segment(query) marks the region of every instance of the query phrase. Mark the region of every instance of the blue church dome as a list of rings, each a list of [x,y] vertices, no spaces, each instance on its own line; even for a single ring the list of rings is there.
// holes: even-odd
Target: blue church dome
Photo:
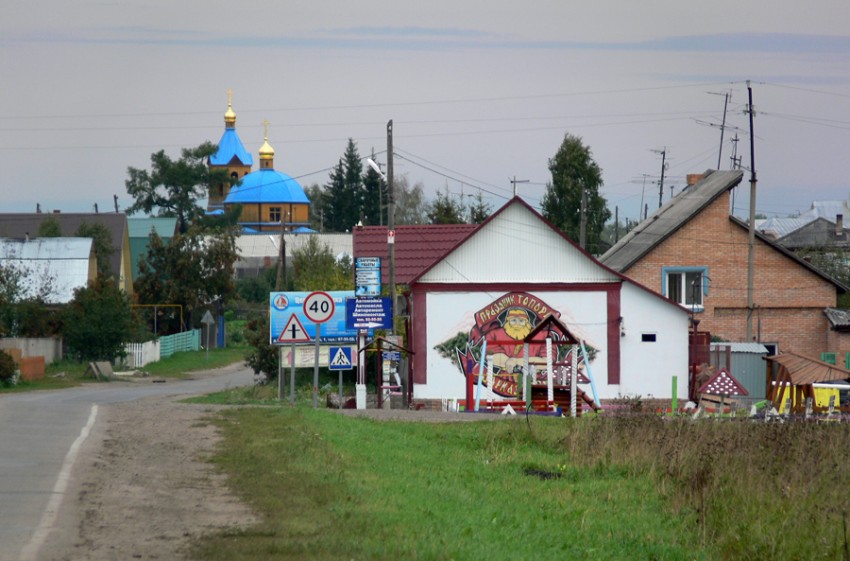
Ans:
[[[219,142],[217,152],[209,157],[210,164],[218,166],[226,166],[231,164],[234,158],[238,160],[241,164],[249,167],[253,165],[253,159],[251,155],[245,148],[235,129],[236,128],[226,128]]]
[[[311,204],[300,184],[287,174],[279,172],[271,168],[256,170],[244,176],[239,184],[231,189],[225,200],[225,204],[244,204],[279,203],[283,204],[294,203]]]
[[[252,167],[253,163],[253,159],[251,155],[245,148],[235,129],[236,119],[236,115],[232,108],[232,91],[228,90],[228,108],[224,116],[225,126],[225,130],[218,145],[218,149],[216,153],[210,156],[209,163],[216,166],[227,166],[233,164],[235,159],[244,166]]]

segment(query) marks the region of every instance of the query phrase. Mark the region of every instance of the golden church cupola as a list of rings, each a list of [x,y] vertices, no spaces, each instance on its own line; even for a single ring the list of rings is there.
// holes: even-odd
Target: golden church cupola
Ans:
[[[275,151],[268,141],[268,127],[269,123],[268,119],[263,121],[264,129],[264,144],[259,148],[260,169],[274,169],[274,164],[273,166]]]

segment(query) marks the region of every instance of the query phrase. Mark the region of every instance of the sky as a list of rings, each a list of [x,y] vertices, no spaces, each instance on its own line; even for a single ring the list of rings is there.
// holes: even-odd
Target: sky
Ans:
[[[666,163],[663,202],[683,187],[686,174],[730,168],[734,147],[746,170],[734,212],[746,216],[753,159],[757,180],[757,213],[783,217],[809,208],[813,200],[848,200],[850,193],[850,4],[845,0],[777,3],[773,0],[701,1],[541,0],[507,3],[479,0],[409,2],[400,0],[223,2],[218,0],[144,1],[5,0],[0,31],[0,212],[69,211],[109,211],[132,204],[124,184],[128,167],[149,169],[151,154],[162,149],[176,160],[182,149],[220,140],[230,89],[239,135],[257,163],[266,119],[277,170],[296,178],[302,185],[325,184],[351,138],[364,158],[374,151],[379,162],[386,163],[386,124],[393,120],[394,172],[432,197],[439,190],[461,200],[479,193],[496,209],[516,192],[537,209],[551,179],[548,165],[567,133],[581,138],[604,173],[602,193],[621,218],[637,219],[641,208],[658,208],[662,159]],[[752,144],[747,109],[750,90],[754,109]]]

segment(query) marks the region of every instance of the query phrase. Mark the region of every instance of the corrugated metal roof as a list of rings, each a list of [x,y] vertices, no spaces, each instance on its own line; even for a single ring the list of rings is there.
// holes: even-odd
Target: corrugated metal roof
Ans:
[[[245,175],[239,183],[231,189],[224,202],[225,204],[266,203],[288,203],[311,204],[300,184],[290,176],[272,169],[262,169]]]
[[[245,148],[240,138],[236,132],[235,128],[226,127],[224,132],[219,142],[217,152],[209,157],[210,164],[218,166],[227,166],[235,159],[244,166],[253,166],[253,157]]]
[[[786,369],[790,376],[792,385],[804,385],[822,382],[845,380],[850,379],[850,371],[816,359],[789,352],[785,352],[765,359],[771,362],[779,364]]]
[[[811,220],[797,217],[795,218],[771,218],[755,222],[757,230],[768,236],[775,238],[781,238],[795,231],[809,223]]]
[[[261,234],[244,234],[236,237],[236,245],[240,258],[245,259],[250,258],[277,257],[279,253],[279,234],[259,233]],[[285,238],[287,249],[287,253],[290,257],[292,252],[309,242],[311,236],[317,236],[320,245],[328,245],[334,257],[344,254],[353,255],[352,240],[352,234],[341,233],[327,234],[302,234],[286,233]]]
[[[769,354],[769,350],[763,344],[752,342],[723,342],[721,343],[711,343],[710,346],[711,351],[715,351],[717,349],[729,347],[732,353]]]
[[[850,310],[835,308],[826,308],[824,312],[832,328],[838,331],[846,331],[850,330]]]
[[[39,294],[47,282],[52,288],[44,299],[51,304],[65,304],[73,299],[75,289],[87,286],[95,273],[92,238],[58,237],[56,238],[40,238],[27,241],[4,238],[0,238],[0,262],[14,266],[23,272],[26,283],[24,290],[24,297],[33,297]]]
[[[124,246],[125,236],[129,239],[127,228],[127,216],[123,213],[68,213],[57,212],[53,213],[0,213],[0,237],[24,239],[27,235],[31,238],[36,237],[41,223],[49,217],[55,219],[59,224],[63,236],[73,236],[83,223],[92,224],[96,223],[101,224],[109,231],[112,239],[112,253],[110,257],[110,273],[119,279],[124,278],[122,267],[122,257]],[[132,292],[132,282],[128,282],[127,290]]]
[[[743,177],[743,171],[735,170],[733,171],[714,171],[707,173],[704,179],[682,191],[631,231],[601,257],[600,261],[607,266],[622,273],[626,271],[644,256],[710,204],[720,195],[738,185]]]
[[[477,225],[463,224],[444,224],[439,225],[400,225],[395,227],[395,271],[397,284],[407,284],[418,275],[477,228]],[[354,257],[382,257],[382,279],[389,279],[387,235],[387,226],[366,226],[354,229]]]

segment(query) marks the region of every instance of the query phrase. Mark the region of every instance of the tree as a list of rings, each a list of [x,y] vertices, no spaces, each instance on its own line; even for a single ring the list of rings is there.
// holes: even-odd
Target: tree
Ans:
[[[99,222],[91,223],[84,221],[75,232],[76,237],[92,238],[97,265],[98,275],[106,278],[110,275],[111,269],[110,259],[114,251],[112,237],[111,233],[106,226]],[[119,279],[112,279],[117,283]]]
[[[584,145],[579,137],[567,133],[556,155],[549,160],[549,169],[552,175],[552,181],[548,185],[541,204],[544,217],[551,222],[573,240],[579,240],[580,235],[582,190],[586,191],[586,249],[592,253],[598,252],[599,243],[605,223],[611,216],[604,197],[600,195],[599,190],[602,185],[602,171],[592,158],[590,149]]]
[[[300,291],[329,290],[351,290],[354,285],[353,269],[350,258],[338,262],[329,245],[320,243],[319,239],[315,236],[309,236],[307,243],[293,251],[294,285],[295,290]]]
[[[276,380],[278,373],[278,349],[270,343],[270,328],[268,315],[264,315],[259,319],[252,319],[248,321],[244,330],[246,341],[252,350],[246,355],[245,364],[253,370],[255,374],[264,373],[267,381]]]
[[[362,175],[363,195],[363,202],[362,206],[363,218],[364,225],[382,225],[386,224],[386,210],[387,206],[386,183],[380,174],[370,166],[367,166],[365,173]],[[373,149],[371,159],[375,162],[376,157]]]
[[[237,257],[234,229],[227,229],[212,235],[197,228],[192,228],[185,234],[176,234],[168,245],[163,244],[162,240],[156,233],[151,233],[148,253],[139,262],[139,274],[133,286],[141,304],[177,304],[183,307],[186,325],[180,327],[193,326],[193,312],[217,300],[223,305],[237,296],[234,281],[234,263]]]
[[[467,208],[467,222],[471,224],[482,224],[492,213],[492,206],[488,203],[484,202],[481,191],[477,191],[479,192],[474,196],[473,201]]]
[[[49,216],[43,220],[39,226],[38,237],[44,238],[51,237],[62,237],[61,226],[58,220],[53,216]]]
[[[431,224],[460,224],[465,223],[464,215],[465,211],[463,204],[451,198],[446,188],[446,193],[437,192],[435,200],[429,205],[426,214],[428,219]]]
[[[395,187],[394,196],[394,202],[395,210],[394,215],[396,225],[409,225],[422,224],[426,223],[427,219],[426,213],[428,209],[426,204],[422,202],[424,198],[422,183],[417,183],[411,188],[406,176],[403,176],[394,178]]]
[[[322,187],[315,183],[305,188],[305,193],[310,201],[309,217],[310,223],[310,227],[314,230],[320,232],[324,231],[324,207],[325,199]]]
[[[136,330],[136,323],[128,297],[115,283],[99,278],[92,286],[76,289],[73,299],[64,312],[64,340],[68,347],[70,355],[81,361],[100,360],[112,361],[126,355],[124,348],[126,343],[132,339],[132,335]]]
[[[364,212],[365,193],[362,178],[362,163],[353,139],[349,139],[345,153],[330,173],[329,182],[323,191],[324,225],[326,230],[334,232],[343,232],[350,231],[361,219]]]
[[[54,334],[58,323],[53,312],[45,310],[45,304],[54,293],[56,280],[53,275],[28,269],[16,263],[12,258],[0,264],[0,336],[19,337],[42,337]]]
[[[130,167],[128,169],[128,178],[125,182],[128,194],[136,201],[126,209],[128,214],[142,211],[149,214],[156,209],[158,216],[177,217],[179,233],[186,233],[194,220],[204,214],[205,210],[198,204],[198,200],[206,197],[211,187],[228,181],[226,170],[210,169],[207,164],[208,158],[217,151],[216,145],[206,142],[194,148],[183,148],[181,159],[174,161],[161,150],[151,155],[151,172]]]

